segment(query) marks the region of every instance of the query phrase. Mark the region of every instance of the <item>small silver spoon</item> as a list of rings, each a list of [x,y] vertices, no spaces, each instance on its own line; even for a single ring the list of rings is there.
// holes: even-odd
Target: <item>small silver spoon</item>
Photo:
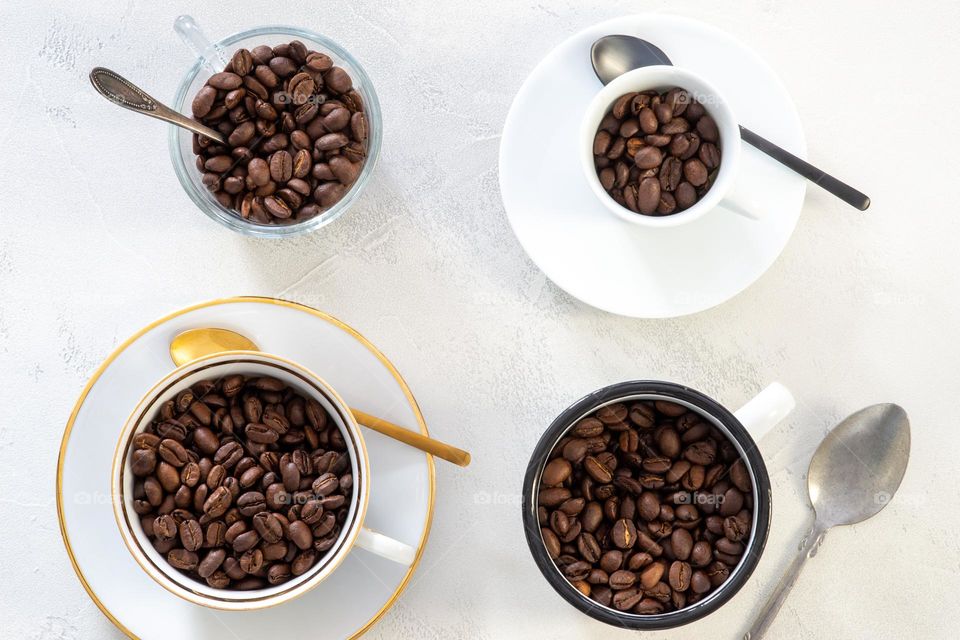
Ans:
[[[90,80],[96,90],[111,102],[124,108],[168,122],[207,137],[222,144],[226,144],[226,139],[220,132],[205,126],[186,116],[160,103],[138,87],[118,74],[106,68],[96,67],[90,73]]]
[[[815,523],[799,546],[799,552],[764,605],[754,624],[744,636],[744,640],[759,640],[771,625],[807,560],[816,554],[828,530],[833,527],[854,524],[872,517],[885,507],[899,487],[907,466],[910,448],[910,427],[906,412],[896,404],[878,404],[863,409],[846,418],[827,435],[812,457],[808,471],[808,491],[815,514]]]
[[[633,36],[623,35],[609,35],[596,40],[591,49],[591,59],[594,71],[603,84],[607,84],[624,73],[644,66],[659,65],[672,66],[672,62],[664,52],[650,42]],[[740,125],[741,139],[857,209],[864,211],[870,206],[870,198],[861,192],[750,130]]]

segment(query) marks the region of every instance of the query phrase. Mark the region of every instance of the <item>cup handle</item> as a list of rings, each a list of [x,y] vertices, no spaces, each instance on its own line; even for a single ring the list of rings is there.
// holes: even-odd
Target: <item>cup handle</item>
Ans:
[[[416,548],[365,527],[361,527],[356,542],[357,546],[377,555],[402,565],[409,566],[414,562],[417,552]]]
[[[755,440],[761,439],[770,429],[781,421],[794,409],[796,404],[793,396],[787,388],[778,382],[773,382],[738,410],[734,414]]]
[[[184,43],[197,55],[201,62],[212,75],[226,68],[227,60],[220,46],[211,42],[191,15],[180,15],[175,19],[174,29]]]
[[[744,188],[741,172],[738,172],[733,184],[718,204],[719,207],[741,216],[755,221],[763,218],[764,210],[748,193]]]

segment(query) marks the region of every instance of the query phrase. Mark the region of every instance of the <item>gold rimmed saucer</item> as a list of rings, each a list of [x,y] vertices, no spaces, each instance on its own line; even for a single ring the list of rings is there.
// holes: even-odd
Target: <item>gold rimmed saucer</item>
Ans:
[[[417,424],[421,433],[429,435],[423,417],[410,390],[391,362],[373,345],[354,329],[329,315],[304,305],[279,299],[255,297],[238,297],[208,301],[174,312],[147,325],[117,347],[96,370],[82,391],[67,423],[61,445],[57,471],[57,500],[58,518],[67,553],[82,585],[96,605],[129,638],[148,637],[144,632],[134,633],[136,619],[105,596],[109,584],[95,574],[83,553],[89,553],[87,528],[98,509],[111,510],[110,504],[99,505],[96,493],[77,491],[75,479],[79,476],[71,454],[79,441],[70,441],[78,424],[86,424],[93,420],[113,439],[123,423],[112,429],[110,420],[99,407],[90,407],[90,400],[126,384],[136,387],[138,383],[127,379],[130,371],[159,366],[166,354],[164,349],[153,352],[175,332],[209,323],[213,316],[222,324],[245,330],[265,345],[270,339],[265,325],[279,321],[295,323],[302,332],[316,351],[326,341],[336,341],[345,352],[351,351],[360,359],[357,364],[322,361],[334,376],[340,375],[347,381],[358,377],[355,371],[346,371],[350,366],[365,367],[362,378],[381,402],[376,412],[411,425]],[[432,457],[377,436],[383,460],[407,456],[408,484],[416,485],[411,497],[419,506],[413,510],[421,515],[415,522],[401,523],[417,550],[416,558],[410,567],[384,579],[384,593],[357,624],[342,634],[355,639],[363,634],[391,608],[408,583],[419,563],[430,530],[435,498],[435,471]],[[373,559],[355,560],[361,571],[383,571]],[[83,452],[84,465],[97,467],[97,453]],[[396,492],[391,471],[391,482],[380,485],[381,493]],[[116,568],[115,580],[123,583],[123,566]],[[381,528],[391,523],[390,514],[384,514],[384,523],[371,523]],[[65,487],[73,487],[69,496],[65,495]],[[88,506],[84,512],[77,511],[79,505]],[[150,372],[143,372],[143,377],[157,376]],[[377,492],[375,474],[372,492]],[[154,342],[155,346],[147,350],[146,345]],[[105,479],[110,469],[104,469]],[[299,606],[294,602],[284,606]]]

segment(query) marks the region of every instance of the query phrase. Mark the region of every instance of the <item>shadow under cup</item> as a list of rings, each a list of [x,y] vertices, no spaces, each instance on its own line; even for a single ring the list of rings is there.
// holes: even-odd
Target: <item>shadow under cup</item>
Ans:
[[[766,468],[754,441],[740,422],[729,410],[700,392],[674,383],[655,381],[629,381],[605,387],[579,400],[559,415],[547,429],[534,449],[524,478],[522,516],[527,543],[538,567],[551,586],[569,603],[587,615],[613,626],[641,630],[651,630],[673,628],[695,621],[711,613],[728,601],[739,591],[753,572],[763,551],[769,530],[771,511],[771,488]],[[750,534],[740,561],[723,584],[709,593],[704,599],[677,611],[658,614],[636,614],[601,605],[583,594],[570,583],[547,553],[542,536],[537,511],[541,475],[555,446],[578,421],[604,406],[620,402],[631,402],[639,400],[664,400],[683,405],[698,413],[727,436],[746,465],[752,483],[753,515]]]

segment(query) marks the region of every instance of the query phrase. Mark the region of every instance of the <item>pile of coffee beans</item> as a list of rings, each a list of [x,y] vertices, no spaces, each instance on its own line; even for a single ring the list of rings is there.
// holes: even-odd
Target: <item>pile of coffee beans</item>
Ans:
[[[700,600],[724,583],[741,558],[751,530],[753,501],[750,476],[735,447],[724,434],[698,414],[672,401],[642,402],[609,404],[576,423],[551,453],[542,475],[538,498],[538,512],[542,538],[550,558],[574,587],[601,605],[636,614],[655,614],[682,609]]]
[[[134,478],[133,506],[144,532],[173,568],[214,588],[245,590],[280,584],[309,570],[334,545],[349,510],[353,483],[349,459],[342,433],[318,402],[304,396],[275,378],[234,376],[199,382],[165,403],[149,426],[134,437],[129,462]]]
[[[297,222],[313,217],[337,203],[359,176],[365,158],[368,124],[361,95],[354,89],[351,76],[325,53],[310,50],[298,40],[272,47],[266,45],[236,51],[224,71],[213,75],[197,93],[192,104],[193,118],[225,135],[228,145],[222,145],[201,135],[194,135],[193,146],[202,180],[223,206],[237,210],[242,218],[263,224]]]
[[[602,120],[594,140],[593,151],[596,169],[602,186],[616,202],[634,212],[645,215],[662,216],[678,213],[692,206],[709,190],[721,161],[719,131],[716,123],[701,104],[685,90],[676,87],[664,92],[650,91],[628,93],[619,97]]]

